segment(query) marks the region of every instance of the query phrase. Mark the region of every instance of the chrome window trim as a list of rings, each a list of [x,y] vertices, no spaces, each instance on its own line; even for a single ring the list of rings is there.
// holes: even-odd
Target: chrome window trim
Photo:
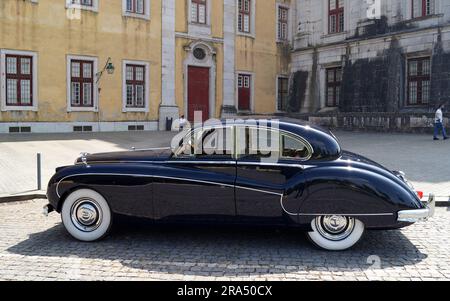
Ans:
[[[260,130],[260,129],[267,130],[274,132],[279,131],[279,137],[280,141],[279,145],[280,149],[279,148],[280,155],[277,160],[286,160],[294,162],[305,162],[310,161],[314,154],[314,149],[310,143],[304,138],[296,134],[279,128],[277,129],[272,128],[264,126],[244,125],[234,125],[235,129],[235,158],[239,161],[242,157],[242,155],[237,153],[238,148],[236,143],[238,142],[236,133],[238,127],[246,127],[255,129]],[[309,152],[309,157],[295,159],[281,156],[281,144],[282,146],[281,139],[282,135],[286,135],[298,140],[305,144]]]

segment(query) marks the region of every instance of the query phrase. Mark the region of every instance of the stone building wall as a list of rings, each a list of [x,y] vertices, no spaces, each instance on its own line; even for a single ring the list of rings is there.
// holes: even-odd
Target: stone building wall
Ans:
[[[419,18],[412,18],[412,1],[404,0],[381,1],[380,17],[376,19],[367,19],[367,5],[365,1],[353,0],[344,0],[345,25],[342,33],[328,34],[328,0],[297,0],[297,12],[298,30],[295,38],[292,56],[292,84],[289,111],[293,113],[323,113],[334,111],[345,113],[368,113],[387,112],[401,114],[433,114],[438,104],[450,101],[450,1],[435,0],[435,10],[433,14]],[[427,105],[407,106],[407,63],[410,58],[431,57],[431,91],[430,100]],[[326,68],[340,66],[343,70],[339,106],[332,108],[326,107]]]

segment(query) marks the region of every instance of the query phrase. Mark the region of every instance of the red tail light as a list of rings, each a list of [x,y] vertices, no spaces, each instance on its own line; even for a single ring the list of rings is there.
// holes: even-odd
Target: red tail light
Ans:
[[[421,199],[424,197],[424,193],[422,191],[418,191],[416,192],[420,200]]]

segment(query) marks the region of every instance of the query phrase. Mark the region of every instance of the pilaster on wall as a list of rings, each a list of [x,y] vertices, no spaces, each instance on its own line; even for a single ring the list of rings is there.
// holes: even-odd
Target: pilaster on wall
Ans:
[[[179,116],[179,109],[176,103],[175,96],[175,0],[164,0],[162,3],[162,79],[162,98],[159,113],[159,130],[166,130],[166,119],[171,118],[174,122]]]
[[[236,0],[224,0],[224,61],[223,84],[223,103],[221,115],[224,118],[237,114],[237,110],[235,106],[235,34],[236,28],[235,24],[236,12]]]

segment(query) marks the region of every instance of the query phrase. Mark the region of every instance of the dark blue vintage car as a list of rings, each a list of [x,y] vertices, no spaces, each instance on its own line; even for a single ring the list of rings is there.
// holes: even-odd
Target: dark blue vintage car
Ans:
[[[50,203],[44,209],[46,213],[56,211],[61,214],[64,226],[71,235],[80,241],[95,241],[104,237],[110,228],[115,214],[147,218],[159,223],[222,223],[270,225],[298,227],[306,231],[311,241],[320,248],[336,251],[350,248],[358,242],[366,229],[398,229],[433,216],[435,200],[432,194],[427,202],[422,202],[419,195],[408,182],[403,172],[393,172],[368,159],[353,153],[342,150],[335,136],[329,131],[297,121],[284,119],[280,120],[250,120],[228,121],[186,130],[178,139],[172,148],[98,154],[83,154],[73,165],[59,168],[49,183],[47,195]]]

